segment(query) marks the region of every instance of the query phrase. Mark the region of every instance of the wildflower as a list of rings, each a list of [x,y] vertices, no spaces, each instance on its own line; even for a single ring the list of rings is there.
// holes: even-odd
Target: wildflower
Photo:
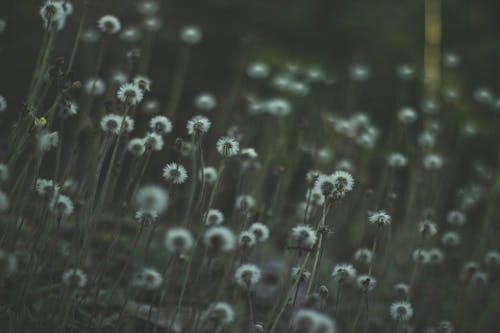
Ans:
[[[374,277],[367,275],[361,275],[357,277],[357,282],[358,288],[365,293],[372,291],[376,286],[376,280]]]
[[[0,113],[6,112],[5,111],[7,108],[7,101],[3,95],[0,95]]]
[[[255,237],[257,242],[263,242],[267,240],[269,236],[269,230],[267,226],[262,223],[258,222],[254,222],[249,228],[249,231],[253,233]]]
[[[35,189],[38,195],[42,197],[49,197],[59,192],[60,186],[56,184],[51,180],[40,178],[38,178],[35,185]]]
[[[211,124],[210,120],[206,117],[199,115],[190,119],[187,123],[187,130],[189,135],[197,137],[207,133],[211,125]]]
[[[43,153],[53,148],[57,147],[57,146],[59,142],[59,136],[57,132],[50,132],[43,130],[37,134],[37,147],[39,151],[39,152]]]
[[[406,166],[407,166],[408,162],[407,158],[402,154],[398,153],[394,153],[390,154],[387,160],[389,166],[395,168],[402,168]]]
[[[237,269],[234,275],[236,282],[239,286],[248,290],[254,285],[260,281],[261,277],[261,270],[256,266],[252,264],[243,264]]]
[[[235,205],[236,209],[243,211],[248,211],[254,208],[256,204],[255,199],[250,195],[239,195],[236,199],[236,201]]]
[[[141,14],[147,16],[153,15],[157,13],[160,8],[160,4],[158,1],[154,0],[144,0],[137,3],[137,11]]]
[[[10,204],[9,199],[6,193],[1,190],[0,191],[0,212],[4,212],[5,211],[9,208]]]
[[[144,226],[148,226],[154,223],[156,220],[158,216],[158,212],[156,210],[152,209],[140,209],[136,211],[135,216],[136,221],[140,224]]]
[[[216,226],[208,228],[204,235],[204,242],[207,247],[216,252],[228,252],[234,249],[236,241],[233,232],[229,229],[225,227],[221,226]]]
[[[321,191],[321,189],[316,186],[311,189],[307,191],[306,198],[308,198],[312,204],[320,207],[324,205],[325,199],[325,197]]]
[[[234,321],[235,314],[233,308],[229,303],[223,302],[217,302],[210,304],[208,308],[203,315],[204,321],[208,321],[208,320],[216,322],[216,326],[221,326],[229,324]]]
[[[130,153],[136,157],[138,157],[142,156],[145,152],[146,148],[145,144],[145,140],[141,138],[134,138],[129,141],[127,145],[127,149]]]
[[[488,282],[488,275],[486,272],[477,270],[479,271],[474,272],[470,278],[470,284],[475,287],[479,287],[478,288],[486,286],[486,285]]]
[[[73,203],[69,197],[65,195],[61,194],[60,194],[56,196],[57,200],[53,202],[51,208],[58,214],[62,216],[67,216],[71,215],[74,211],[74,207]]]
[[[311,248],[315,245],[317,240],[317,236],[315,230],[311,227],[307,225],[299,225],[292,228],[292,238],[293,240],[297,245],[298,246],[306,248]]]
[[[292,321],[293,332],[322,333],[335,333],[336,330],[334,321],[330,317],[315,310],[305,309],[300,309],[294,314]]]
[[[336,189],[336,191],[343,193],[349,192],[353,190],[354,180],[351,174],[345,171],[335,171],[331,176]]]
[[[371,69],[367,66],[363,64],[355,64],[350,67],[349,72],[350,78],[355,81],[363,82],[366,81],[370,78],[371,74]]]
[[[428,251],[423,249],[415,249],[412,254],[412,257],[415,262],[418,262],[422,264],[428,264],[430,261],[430,256]]]
[[[424,220],[419,223],[419,231],[423,236],[425,238],[430,238],[434,236],[437,232],[437,228],[436,224],[429,220]]]
[[[403,283],[399,283],[394,286],[394,290],[400,295],[405,296],[407,295],[409,291],[409,287],[407,284]]]
[[[219,138],[216,144],[216,148],[219,153],[224,157],[231,157],[237,155],[239,151],[239,142],[232,138],[228,137],[223,137]]]
[[[293,267],[291,271],[292,278],[295,279],[299,278],[301,282],[302,281],[305,281],[309,279],[311,275],[311,273],[305,270],[301,270],[301,267]]]
[[[135,76],[133,80],[133,84],[139,88],[143,93],[148,92],[151,90],[152,81],[147,77],[146,76],[138,75],[139,76]]]
[[[88,280],[86,275],[82,270],[78,269],[67,269],[63,274],[62,279],[63,283],[69,287],[76,288],[84,288],[86,285]]]
[[[224,221],[224,216],[222,212],[216,209],[210,209],[209,211],[205,213],[204,218],[204,224],[209,227],[221,225]]]
[[[460,226],[464,225],[465,221],[466,221],[466,217],[464,213],[460,211],[456,210],[452,210],[447,214],[446,219],[448,223],[454,226]]]
[[[449,232],[446,232],[442,235],[441,240],[442,244],[446,246],[456,246],[460,244],[461,243],[461,239],[460,235],[456,232],[452,231],[447,231]]]
[[[56,1],[52,0],[47,0],[40,9],[40,15],[44,21],[44,25],[47,30],[54,30],[58,31],[63,28],[66,20],[66,13],[61,2]]]
[[[469,261],[465,263],[464,264],[462,268],[460,276],[462,280],[467,281],[469,281],[473,274],[479,271],[479,265],[477,262],[473,261]]]
[[[156,185],[145,185],[140,188],[135,196],[135,204],[138,208],[146,210],[153,210],[161,214],[167,210],[169,203],[169,196],[167,192],[161,187]]]
[[[431,98],[424,98],[421,103],[421,107],[423,112],[429,114],[435,114],[439,113],[440,109],[439,108],[439,103],[435,100]]]
[[[264,79],[268,77],[270,73],[270,69],[268,65],[264,63],[260,62],[253,62],[248,65],[246,69],[246,73],[250,78],[257,79]]]
[[[355,252],[354,257],[355,260],[366,264],[370,264],[372,262],[373,258],[373,253],[370,249],[364,248],[360,248]]]
[[[390,309],[390,313],[391,317],[395,320],[402,321],[406,321],[412,318],[413,314],[413,310],[412,305],[408,302],[402,301],[398,301],[400,302],[395,302],[391,304]]]
[[[242,159],[250,160],[255,159],[258,157],[258,153],[256,152],[254,148],[242,148],[240,152],[240,157],[244,158]]]
[[[238,242],[241,247],[244,247],[249,248],[254,246],[256,242],[256,238],[254,234],[250,231],[246,230],[248,231],[245,231],[241,232],[238,238]]]
[[[485,260],[486,265],[491,266],[496,265],[494,266],[499,266],[500,264],[500,252],[499,252],[495,250],[491,250],[486,253],[484,257],[484,262]]]
[[[198,95],[195,99],[194,104],[199,110],[206,111],[210,111],[214,109],[217,105],[217,101],[215,97],[211,94],[207,93],[203,93]]]
[[[138,85],[131,83],[126,83],[122,85],[121,85],[117,93],[117,98],[123,103],[129,105],[134,106],[141,102],[143,98],[143,92],[139,87]]]
[[[402,107],[398,112],[398,120],[402,123],[406,125],[415,122],[417,118],[417,114],[415,110],[413,108],[409,107]]]
[[[115,34],[119,32],[121,28],[121,24],[119,20],[116,16],[110,15],[106,15],[101,17],[98,21],[97,25],[100,30],[105,33],[111,35],[111,34]]]
[[[169,163],[164,167],[163,172],[163,178],[168,182],[170,182],[174,184],[181,184],[185,182],[188,176],[186,170],[182,165],[172,162],[173,163]]]
[[[118,135],[120,132],[123,117],[119,115],[115,114],[109,114],[102,117],[100,124],[101,128],[104,132],[116,135]]]
[[[137,273],[132,282],[134,286],[150,290],[153,290],[159,288],[163,282],[163,278],[161,274],[157,270],[150,268],[144,268],[141,272]]]
[[[160,104],[158,100],[154,98],[148,98],[141,104],[142,106],[142,110],[146,113],[150,114],[154,114],[158,113],[160,108]]]
[[[59,110],[59,114],[63,117],[70,117],[76,115],[78,110],[78,106],[74,101],[66,100],[60,105]]]
[[[145,146],[147,150],[161,151],[163,148],[164,142],[162,136],[156,133],[150,132],[146,134],[146,135],[143,139],[145,143]]]
[[[332,278],[339,283],[345,283],[352,280],[356,278],[356,269],[350,264],[339,264],[334,267],[332,274]]]
[[[335,188],[335,181],[331,175],[320,174],[317,178],[315,182],[315,185],[316,191],[322,193],[323,196],[327,198],[328,197],[334,192]]]
[[[167,231],[164,242],[167,250],[171,253],[179,254],[188,252],[192,247],[194,243],[193,237],[190,231],[184,228],[176,227],[171,229]]]
[[[91,78],[86,81],[84,85],[84,89],[86,93],[92,96],[102,96],[104,93],[106,89],[106,85],[104,81],[102,79],[98,78]]]
[[[150,129],[160,135],[165,135],[171,132],[172,130],[172,124],[170,120],[167,117],[163,116],[154,116],[150,121]]]
[[[180,36],[181,40],[188,44],[192,45],[196,44],[200,42],[202,38],[202,32],[200,28],[198,26],[194,25],[188,25],[184,27],[183,27],[180,32]]]
[[[441,264],[444,260],[444,255],[443,251],[437,248],[430,248],[432,249],[428,250],[429,262],[431,264]]]
[[[217,171],[214,167],[208,166],[209,167],[204,167],[199,173],[198,179],[201,181],[202,179],[202,173],[203,175],[203,179],[205,183],[210,184],[214,184],[217,179],[218,175],[217,176]]]
[[[454,330],[452,323],[446,320],[445,320],[438,322],[436,325],[436,327],[440,333],[452,333]]]
[[[435,135],[429,132],[424,132],[420,134],[418,138],[418,145],[424,149],[430,149],[434,147],[435,145]]]
[[[279,98],[275,98],[267,101],[264,106],[265,110],[266,111],[271,115],[279,117],[283,117],[287,116],[291,113],[292,109],[291,103],[287,101],[287,100]]]
[[[382,227],[387,226],[391,224],[391,216],[388,214],[383,210],[381,210],[377,211],[369,212],[368,217],[368,222],[371,224],[375,224],[380,227]]]

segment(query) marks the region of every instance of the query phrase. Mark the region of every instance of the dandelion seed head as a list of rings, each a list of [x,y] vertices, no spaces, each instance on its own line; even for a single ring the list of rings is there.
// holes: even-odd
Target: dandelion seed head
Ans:
[[[245,247],[248,248],[253,247],[256,243],[256,238],[254,234],[250,231],[246,230],[247,231],[242,231],[238,237],[238,243],[241,247]]]
[[[428,250],[429,259],[429,263],[431,264],[435,264],[435,265],[443,263],[445,256],[442,250],[438,248],[432,248]]]
[[[473,274],[474,274],[479,271],[480,267],[478,263],[474,261],[468,261],[463,264],[460,275],[460,278],[464,281],[469,281]]]
[[[257,158],[258,156],[258,154],[254,148],[242,148],[240,152],[240,157],[246,160],[252,160]]]
[[[370,264],[372,262],[373,258],[373,252],[369,249],[365,248],[361,248],[357,250],[354,255],[354,259],[359,262],[366,264]]]
[[[406,297],[409,291],[409,287],[407,284],[403,283],[397,283],[394,287],[395,292],[399,295]]]
[[[259,222],[255,222],[249,227],[249,231],[253,233],[255,237],[257,242],[262,242],[266,241],[269,237],[269,228],[264,224]]]
[[[204,315],[204,317],[217,323],[221,325],[225,325],[229,324],[233,322],[235,318],[235,313],[232,306],[228,303],[224,302],[217,302],[210,304]]]
[[[106,15],[101,17],[98,21],[97,25],[100,30],[104,33],[111,35],[111,34],[115,34],[119,32],[121,28],[121,24],[119,20],[116,16],[110,15]]]
[[[85,82],[84,87],[85,92],[89,95],[94,96],[102,96],[105,92],[106,88],[106,84],[105,83],[102,79],[98,78],[90,78]]]
[[[163,169],[163,178],[168,182],[170,182],[174,184],[182,184],[186,181],[188,177],[186,169],[181,165],[173,162],[172,163],[168,163]]]
[[[356,277],[356,269],[350,264],[343,263],[341,264],[337,264],[334,268],[332,274],[333,279],[337,282],[340,283],[344,283],[349,282],[355,279]]]
[[[292,239],[298,246],[306,248],[312,248],[316,243],[317,239],[317,235],[314,229],[307,225],[298,225],[293,227],[291,232],[292,234]]]
[[[143,93],[148,92],[151,90],[152,81],[148,77],[141,75],[136,75],[133,80],[133,84],[137,86]]]
[[[140,138],[133,138],[128,142],[127,147],[127,151],[131,153],[134,157],[139,157],[145,154],[146,148],[144,139]]]
[[[187,123],[187,131],[189,135],[197,137],[207,133],[210,128],[211,124],[210,120],[206,117],[205,116],[197,115],[190,119]]]
[[[216,252],[227,252],[232,251],[235,247],[236,242],[236,238],[233,232],[228,228],[221,226],[215,226],[209,228],[205,233],[203,237],[204,243],[208,248]]]
[[[454,330],[454,328],[451,322],[446,320],[445,320],[438,322],[436,325],[436,327],[439,333],[452,333]]]
[[[168,207],[169,203],[169,196],[166,190],[161,187],[157,185],[143,185],[137,192],[134,199],[135,205],[138,209],[150,210],[154,210],[160,214],[164,213]]]
[[[202,111],[210,111],[214,109],[217,105],[217,101],[214,95],[213,95],[209,93],[202,93],[195,97],[194,104],[196,108]]]
[[[291,325],[295,332],[320,333],[335,333],[336,329],[335,322],[331,318],[326,315],[315,310],[307,309],[299,309],[293,316]]]
[[[256,265],[250,264],[243,264],[236,269],[234,276],[236,283],[241,287],[245,289],[249,289],[260,281],[262,273],[260,269]]]
[[[443,65],[446,67],[451,68],[455,68],[459,66],[460,66],[461,60],[460,55],[457,53],[450,51],[448,51],[444,53],[443,58]]]
[[[490,250],[485,254],[484,259],[486,265],[491,266],[500,266],[500,252],[499,252],[495,250]]]
[[[406,106],[401,108],[398,112],[398,120],[405,125],[413,123],[417,120],[417,113],[413,108]]]
[[[143,103],[141,104],[142,108],[143,111],[148,114],[156,114],[158,113],[160,109],[160,105],[159,101],[155,98],[150,97],[146,99],[145,99]]]
[[[129,105],[134,106],[141,102],[143,98],[144,97],[143,92],[139,86],[134,83],[124,83],[126,84],[122,84],[118,90],[117,95],[118,100],[119,100],[123,103]]]
[[[110,114],[103,116],[100,123],[101,128],[104,132],[112,134],[117,135],[119,134],[122,122],[123,117],[119,115],[115,114]]]
[[[177,228],[172,228],[167,231],[164,242],[166,248],[168,252],[178,254],[185,253],[189,251],[193,247],[194,241],[193,237],[190,231],[184,228],[176,227]]]
[[[407,157],[400,153],[392,153],[388,156],[387,161],[388,165],[393,168],[403,168],[407,166],[408,162]]]
[[[120,40],[121,40],[128,43],[133,43],[138,42],[142,38],[142,34],[140,29],[135,26],[131,26],[125,28],[121,31],[119,36]]]
[[[437,234],[438,228],[437,230],[437,226],[433,221],[429,220],[424,220],[419,223],[418,229],[420,233],[425,238],[430,238]]]
[[[292,111],[292,106],[289,101],[286,100],[282,98],[275,98],[269,100],[265,102],[264,109],[265,111],[271,115],[279,117],[285,117],[289,115]]]
[[[220,154],[224,157],[227,158],[232,157],[238,154],[239,150],[239,142],[233,138],[229,137],[223,137],[219,138],[216,144],[216,148],[219,153]]]
[[[461,238],[459,234],[457,232],[453,231],[448,231],[444,233],[443,234],[441,238],[441,243],[446,246],[456,246],[460,244],[461,242]]]
[[[456,210],[452,210],[447,214],[446,219],[449,224],[455,226],[462,226],[464,225],[466,221],[466,217],[464,213],[460,211]]]
[[[477,288],[481,288],[486,286],[488,283],[488,275],[486,272],[478,270],[471,275],[470,280],[470,284],[475,287]]]
[[[344,193],[352,191],[354,184],[354,179],[350,173],[345,171],[339,170],[340,171],[336,171],[331,175],[332,177],[332,181],[334,182],[336,190],[340,192]]]
[[[432,153],[434,154],[428,154],[424,157],[423,161],[423,165],[425,169],[430,170],[436,170],[440,169],[443,165],[444,163],[443,158],[441,155]]]
[[[149,290],[154,290],[159,288],[163,282],[163,278],[161,274],[155,269],[151,268],[144,268],[133,277],[132,284],[136,287],[143,288]]]
[[[224,217],[223,213],[219,210],[215,209],[210,209],[209,211],[205,213],[204,218],[204,223],[207,227],[211,227],[221,225],[224,221]]]
[[[404,301],[399,301],[391,304],[390,309],[390,313],[391,317],[395,320],[402,321],[407,321],[412,318],[413,314],[413,309],[412,305],[408,302]]]
[[[436,142],[435,135],[429,132],[424,132],[420,134],[418,138],[418,143],[421,148],[426,149],[430,149],[434,147]]]
[[[302,270],[301,267],[293,267],[291,271],[292,278],[295,279],[299,278],[301,282],[302,281],[306,281],[310,278],[311,274],[311,273],[305,270]]]
[[[410,80],[414,78],[415,78],[415,71],[414,67],[408,64],[401,64],[396,67],[396,75],[402,80]]]
[[[142,0],[137,3],[136,7],[138,12],[143,15],[148,16],[150,16],[156,14],[160,8],[160,4],[159,1],[153,0]]]
[[[73,268],[65,271],[62,276],[62,280],[65,285],[72,288],[83,288],[86,286],[87,282],[88,281],[87,276],[82,270]]]
[[[75,101],[66,100],[61,103],[61,104],[59,108],[59,115],[63,117],[70,117],[76,115],[78,111],[78,106]]]
[[[372,276],[366,275],[361,275],[357,277],[357,283],[358,287],[362,292],[366,293],[371,291],[375,288],[377,283],[376,279]]]
[[[47,0],[40,9],[40,15],[43,20],[45,29],[59,31],[63,29],[66,21],[67,14],[61,2],[53,0]]]
[[[202,172],[203,174],[203,179],[205,183],[210,184],[214,184],[217,179],[218,175],[217,176],[217,171],[214,167],[208,166],[209,167],[204,167],[202,171],[199,172],[199,174],[198,178],[201,182],[202,178]]]
[[[235,205],[236,209],[243,211],[248,211],[252,210],[255,206],[256,202],[253,196],[249,195],[239,195],[236,199]]]
[[[154,224],[156,221],[158,216],[158,212],[156,210],[152,209],[138,209],[135,214],[135,218],[137,222],[143,226],[148,226]]]
[[[54,196],[54,200],[51,205],[51,209],[59,215],[64,216],[68,216],[74,213],[74,206],[72,201],[68,196],[61,194]]]
[[[430,263],[430,256],[428,250],[418,248],[414,250],[412,254],[412,257],[415,262],[418,262],[425,265],[426,264]]]
[[[371,70],[367,65],[363,64],[353,64],[349,69],[349,74],[351,79],[355,81],[362,82],[367,81],[371,76]]]
[[[387,226],[391,224],[391,217],[387,212],[383,210],[378,211],[369,212],[368,215],[368,220],[369,224],[374,224],[380,227],[382,227]]]
[[[163,20],[161,16],[150,16],[144,18],[142,23],[145,30],[147,31],[156,32],[160,30],[163,26]]]
[[[266,63],[260,62],[253,62],[248,65],[246,69],[246,73],[250,78],[257,79],[264,79],[268,77],[270,73],[270,69],[268,65]]]
[[[183,27],[180,32],[180,39],[186,43],[192,45],[196,44],[200,42],[203,36],[201,28],[195,25],[188,25],[184,27]]]

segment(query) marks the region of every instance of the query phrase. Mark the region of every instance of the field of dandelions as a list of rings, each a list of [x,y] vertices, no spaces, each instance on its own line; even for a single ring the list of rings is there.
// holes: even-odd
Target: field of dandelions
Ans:
[[[276,32],[271,24],[261,37],[256,24],[244,27],[245,33],[233,32],[227,21],[246,6],[217,1],[180,6],[174,1],[147,0],[129,1],[18,1],[12,10],[0,11],[0,141],[0,332],[201,332],[250,333],[419,332],[498,332],[500,328],[500,255],[499,251],[500,131],[499,120],[500,100],[493,87],[477,83],[497,79],[497,73],[484,71],[468,82],[467,57],[438,45],[398,50],[407,55],[383,68],[380,58],[370,65],[370,56],[347,57],[349,44],[322,47],[345,58],[333,67],[326,54],[321,62],[296,55],[264,40]],[[413,14],[420,40],[438,21],[432,11],[442,0],[428,0]],[[355,28],[333,14],[329,24],[340,25]],[[274,14],[276,31],[283,20],[281,9]],[[484,61],[500,58],[497,46]],[[10,50],[24,49],[33,51],[15,55]],[[306,1],[299,9],[316,6]]]

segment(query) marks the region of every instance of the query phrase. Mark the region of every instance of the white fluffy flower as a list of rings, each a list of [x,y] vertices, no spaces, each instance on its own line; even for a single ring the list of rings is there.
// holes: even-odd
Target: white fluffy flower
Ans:
[[[413,314],[413,310],[412,305],[408,302],[402,301],[398,301],[400,302],[395,302],[391,304],[390,309],[390,313],[391,317],[395,320],[402,321],[406,321],[412,318]]]
[[[60,105],[59,110],[59,112],[60,116],[65,117],[70,117],[76,115],[78,111],[78,106],[74,101],[66,100]]]
[[[156,210],[152,209],[140,209],[136,211],[135,216],[136,221],[140,224],[144,226],[148,226],[156,222],[158,216],[158,212]]]
[[[168,182],[170,182],[174,184],[181,184],[185,182],[188,177],[186,169],[181,165],[173,162],[172,163],[168,163],[163,169],[163,178]]]
[[[157,270],[150,268],[144,268],[141,272],[137,273],[132,282],[134,286],[150,290],[156,289],[160,287],[163,281],[163,277]]]
[[[434,236],[437,232],[437,225],[431,221],[429,220],[424,220],[419,223],[419,227],[418,228],[420,233],[426,238],[430,238]]]
[[[216,209],[210,209],[204,216],[204,224],[209,227],[221,225],[224,221],[224,216],[222,212]]]
[[[117,97],[122,103],[134,106],[141,102],[144,96],[143,92],[139,87],[139,86],[133,83],[125,83],[120,86],[120,87],[117,92]]]
[[[270,68],[269,67],[266,63],[260,62],[255,62],[251,63],[247,66],[246,71],[247,75],[251,78],[258,79],[264,79],[268,77],[270,72]]]
[[[373,258],[373,253],[370,249],[364,248],[360,248],[355,252],[354,257],[355,260],[366,264],[370,264],[372,262]]]
[[[167,192],[162,187],[155,185],[145,185],[140,188],[135,196],[135,204],[137,208],[147,210],[153,210],[161,214],[167,210],[169,202],[169,196]]]
[[[402,107],[398,112],[398,119],[401,123],[405,124],[409,124],[415,122],[417,119],[417,114],[415,110],[413,108],[409,107]]]
[[[70,287],[77,288],[83,288],[86,286],[87,282],[87,277],[85,273],[81,270],[79,269],[68,269],[63,273],[62,280],[64,284]]]
[[[37,146],[38,150],[42,153],[46,152],[51,149],[56,147],[59,143],[59,136],[57,132],[54,132],[42,131],[37,134],[36,139],[37,137]]]
[[[312,248],[316,243],[317,239],[317,235],[314,229],[311,227],[307,225],[299,225],[292,228],[292,239],[299,247]]]
[[[164,241],[166,248],[170,253],[174,253],[178,254],[187,252],[191,249],[194,243],[193,237],[190,231],[184,228],[179,227],[175,228],[168,230],[165,236],[165,241]]]
[[[213,321],[217,323],[217,325],[226,325],[234,321],[235,314],[233,308],[229,303],[223,302],[217,302],[211,304],[205,312],[203,316],[204,320],[208,320]]]
[[[146,148],[144,139],[140,138],[133,138],[128,142],[127,146],[127,150],[133,155],[137,157],[138,157],[142,156],[145,152]]]
[[[261,271],[256,265],[250,264],[244,264],[236,269],[234,276],[236,283],[241,287],[246,289],[250,289],[254,285],[260,281],[261,277]]]
[[[236,199],[235,207],[239,210],[246,211],[252,210],[255,207],[256,203],[254,197],[250,195],[239,195]]]
[[[149,132],[143,139],[145,143],[146,149],[148,149],[156,151],[160,151],[162,150],[164,145],[164,141],[161,135],[157,134],[158,133]]]
[[[155,132],[161,135],[165,135],[172,132],[172,124],[170,120],[167,117],[163,116],[156,116],[150,119],[150,129]]]
[[[119,20],[116,16],[110,15],[107,15],[103,16],[99,19],[97,24],[99,29],[103,32],[109,34],[115,34],[119,32],[121,28],[121,24]]]
[[[358,288],[362,291],[366,293],[371,291],[375,288],[377,283],[375,278],[371,276],[367,275],[361,275],[357,277],[357,282]]]
[[[224,157],[231,157],[237,155],[239,151],[239,143],[236,139],[229,137],[222,137],[220,138],[219,138],[216,144],[216,148],[219,153],[220,154]]]
[[[204,167],[199,173],[198,179],[201,181],[202,179],[203,178],[204,182],[208,184],[214,184],[217,179],[218,175],[217,171],[214,167],[208,166],[209,167]]]
[[[453,231],[449,231],[444,233],[443,234],[441,237],[441,243],[446,246],[456,246],[460,244],[461,242],[461,238],[459,234],[457,232]]]
[[[464,213],[460,211],[456,210],[451,210],[447,215],[446,219],[448,223],[454,226],[460,226],[464,225],[465,221],[466,221],[466,217]]]
[[[219,251],[224,252],[229,252],[235,248],[236,241],[234,233],[229,229],[225,227],[221,226],[216,226],[208,229],[205,233],[203,237],[205,245],[210,249],[217,252]]]
[[[198,26],[194,25],[188,25],[184,27],[183,27],[180,32],[180,36],[181,40],[188,44],[192,44],[190,45],[196,44],[200,42],[202,38],[202,32],[200,28]]]
[[[120,131],[121,126],[123,117],[119,115],[115,114],[110,114],[103,116],[100,122],[101,129],[105,132],[111,134],[118,135]]]
[[[215,97],[211,94],[207,93],[202,93],[197,96],[194,103],[197,108],[203,111],[210,111],[216,107],[217,105],[217,101]]]
[[[71,215],[74,211],[74,206],[72,200],[67,196],[62,194],[58,194],[54,199],[58,198],[56,202],[52,202],[51,209],[61,216],[67,216]]]
[[[423,161],[423,165],[425,169],[430,170],[435,170],[440,169],[443,165],[444,161],[442,156],[438,154],[432,153],[434,154],[429,154],[424,157]]]
[[[249,227],[249,231],[253,233],[255,237],[258,242],[262,242],[266,241],[269,237],[269,228],[265,225],[264,224],[259,222],[255,222]]]
[[[84,87],[85,92],[90,95],[95,96],[102,96],[104,93],[106,89],[106,85],[104,81],[102,79],[98,78],[90,78],[85,82]]]
[[[408,162],[407,157],[400,153],[391,153],[388,157],[387,161],[389,166],[395,168],[402,168],[406,166],[407,166]]]
[[[44,27],[48,30],[54,30],[58,31],[64,28],[67,16],[67,14],[61,1],[47,0],[40,9],[40,15],[44,22]]]
[[[375,224],[380,227],[386,226],[391,224],[391,216],[384,211],[382,210],[378,210],[380,211],[369,212],[368,217],[368,222],[371,224]]]
[[[197,115],[192,118],[188,121],[186,126],[188,134],[194,136],[200,136],[208,132],[209,128],[210,128],[211,124],[210,120],[206,117],[205,116]]]
[[[356,269],[350,264],[337,264],[334,268],[332,274],[332,276],[337,282],[342,283],[348,282],[356,278]]]
[[[254,246],[256,243],[256,239],[255,235],[251,232],[247,230],[248,231],[243,231],[239,234],[238,239],[238,243],[241,247],[245,247],[248,248]]]
[[[148,77],[141,75],[136,75],[133,80],[133,84],[137,86],[143,92],[149,92],[151,89],[152,81]]]
[[[328,316],[322,313],[315,310],[307,309],[300,309],[294,314],[292,321],[293,332],[322,333],[335,333],[336,329],[335,326],[335,322]]]

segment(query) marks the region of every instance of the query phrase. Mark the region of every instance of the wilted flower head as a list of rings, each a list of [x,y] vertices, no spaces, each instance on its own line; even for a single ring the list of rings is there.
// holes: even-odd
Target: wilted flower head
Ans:
[[[157,270],[150,268],[144,268],[138,273],[133,277],[132,284],[137,287],[142,288],[149,290],[153,290],[159,288],[163,282],[163,278],[161,274]]]
[[[180,36],[181,40],[188,44],[194,45],[200,42],[202,38],[202,31],[199,26],[193,25],[188,25],[184,27],[183,27],[180,32]]]
[[[222,212],[216,209],[210,209],[209,211],[205,213],[204,218],[204,224],[209,227],[221,225],[224,221],[224,216]]]
[[[117,93],[117,98],[123,103],[129,105],[134,106],[140,103],[144,97],[143,92],[139,87],[139,86],[133,83],[125,83],[120,86],[120,87]]]
[[[317,235],[315,230],[311,227],[307,225],[299,225],[292,228],[292,239],[297,246],[307,248],[312,248],[316,243],[317,239]]]
[[[99,19],[97,24],[99,29],[103,32],[110,35],[115,34],[119,32],[121,28],[121,24],[119,20],[116,16],[110,15],[107,15],[103,16]]]
[[[398,301],[400,302],[395,302],[391,304],[390,309],[390,313],[391,317],[395,320],[402,321],[406,321],[412,318],[413,314],[413,310],[412,306],[409,302],[403,301]]]
[[[261,277],[261,271],[256,265],[250,264],[244,264],[238,267],[234,275],[235,280],[237,284],[241,287],[245,289],[250,289],[254,285],[260,281]]]
[[[209,228],[205,233],[203,238],[206,246],[211,250],[215,252],[228,252],[234,249],[236,241],[234,233],[229,229],[225,227],[221,226],[215,226]]]
[[[339,283],[345,283],[355,279],[356,275],[356,269],[350,264],[337,264],[334,268],[332,273],[332,277]]]
[[[211,124],[210,120],[206,117],[205,116],[197,115],[190,119],[187,123],[187,128],[188,134],[197,137],[207,133],[211,125]]]
[[[255,223],[254,223],[249,227],[249,231],[253,233],[255,237],[257,242],[263,242],[267,240],[269,236],[269,228],[265,225],[263,223],[257,222]]]
[[[173,163],[169,163],[164,167],[163,172],[163,178],[168,182],[170,182],[174,184],[181,184],[185,182],[188,176],[186,170],[182,165],[172,162]]]
[[[190,231],[185,228],[178,227],[172,228],[168,230],[165,236],[165,240],[164,242],[167,250],[171,253],[179,254],[184,253],[190,250],[194,244],[194,240],[192,235]]]
[[[86,286],[87,282],[87,277],[85,273],[81,270],[79,269],[68,269],[63,273],[62,280],[65,285],[69,287],[76,288],[83,288]]]
[[[315,333],[335,333],[335,322],[331,318],[326,315],[315,310],[307,309],[300,309],[294,314],[291,324],[294,332]]]
[[[368,221],[370,224],[374,224],[380,227],[382,227],[387,226],[391,224],[391,216],[388,214],[383,210],[381,210],[377,211],[369,212],[368,217]]]
[[[146,210],[153,210],[161,214],[167,210],[169,202],[169,196],[167,192],[162,187],[155,185],[145,185],[140,188],[135,196],[134,200],[136,207]]]

